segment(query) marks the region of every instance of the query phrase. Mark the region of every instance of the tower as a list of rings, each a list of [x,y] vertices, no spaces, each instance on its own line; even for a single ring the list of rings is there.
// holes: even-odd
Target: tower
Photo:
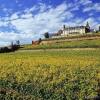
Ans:
[[[67,28],[65,27],[67,26],[63,25],[63,29]]]
[[[87,33],[90,32],[90,27],[88,21],[85,28],[85,32]]]
[[[90,29],[89,23],[87,21],[86,28]]]

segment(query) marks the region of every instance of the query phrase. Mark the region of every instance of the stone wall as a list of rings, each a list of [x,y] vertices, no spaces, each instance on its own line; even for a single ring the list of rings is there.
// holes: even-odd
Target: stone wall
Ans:
[[[91,36],[93,35],[91,34],[87,36],[81,36],[79,37],[75,36],[77,37],[64,38],[58,39],[54,39],[42,40],[40,44],[42,45],[43,44],[48,44],[57,43],[71,41],[75,41],[86,40],[99,39],[100,39],[100,35],[96,36],[98,35]]]

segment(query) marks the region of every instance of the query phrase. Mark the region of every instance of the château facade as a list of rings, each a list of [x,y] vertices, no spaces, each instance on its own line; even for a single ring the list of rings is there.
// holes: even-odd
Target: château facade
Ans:
[[[79,35],[77,34],[82,35],[89,33],[90,31],[90,27],[88,21],[86,25],[87,26],[79,26],[71,27],[73,26],[69,27],[66,27],[64,24],[63,29],[59,30],[57,33],[53,33],[51,36],[51,38],[56,38],[65,37],[71,35]]]
[[[84,34],[90,32],[90,27],[88,23],[88,21],[86,26],[81,26],[71,27],[67,27],[64,25],[62,30],[62,34],[60,35],[64,35],[75,34]]]

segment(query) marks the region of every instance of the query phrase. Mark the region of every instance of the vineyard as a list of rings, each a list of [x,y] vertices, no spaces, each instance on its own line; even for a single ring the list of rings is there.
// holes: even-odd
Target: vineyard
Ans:
[[[97,49],[93,50],[77,50],[57,51],[38,51],[28,52],[30,51],[22,52],[8,53],[0,54],[0,100],[83,100],[86,98],[90,97],[90,98],[94,97],[98,95],[98,90],[100,87],[100,82],[99,84],[100,78],[100,49]]]

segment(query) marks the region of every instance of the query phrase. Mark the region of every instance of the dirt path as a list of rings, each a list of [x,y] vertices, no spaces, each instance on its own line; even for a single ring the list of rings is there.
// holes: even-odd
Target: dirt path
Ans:
[[[37,49],[31,50],[19,50],[15,52],[30,52],[43,51],[62,51],[75,50],[98,50],[96,49],[100,50],[100,48],[63,48],[65,49],[61,48],[59,49],[39,49],[35,50]]]

